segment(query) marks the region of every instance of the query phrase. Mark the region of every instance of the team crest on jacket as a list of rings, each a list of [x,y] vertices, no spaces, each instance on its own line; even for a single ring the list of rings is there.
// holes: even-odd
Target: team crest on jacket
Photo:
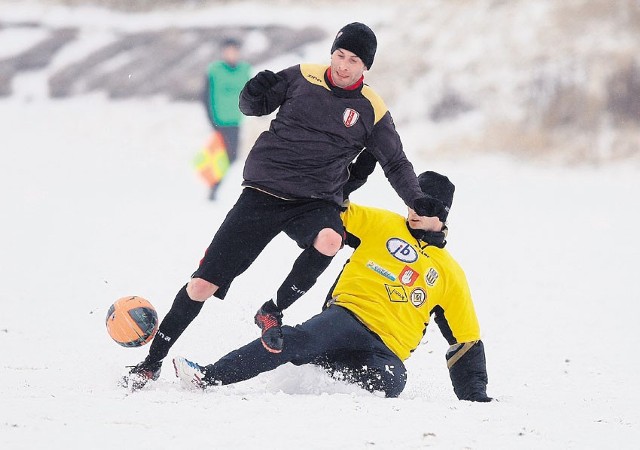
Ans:
[[[425,277],[426,284],[432,288],[435,284],[439,276],[438,272],[433,268],[430,268]]]
[[[415,288],[410,294],[410,300],[413,305],[418,308],[424,304],[426,300],[427,296],[426,292],[423,289],[419,288]]]
[[[355,110],[351,108],[346,108],[343,114],[343,121],[344,125],[348,128],[353,126],[354,125],[355,125],[359,118],[359,113]]]
[[[408,286],[412,286],[419,277],[421,275],[413,269],[406,265],[401,272],[399,278],[402,284]]]

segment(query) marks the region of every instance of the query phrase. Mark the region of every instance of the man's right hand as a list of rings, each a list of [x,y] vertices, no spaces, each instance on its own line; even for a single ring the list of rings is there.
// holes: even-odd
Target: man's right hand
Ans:
[[[250,80],[246,83],[246,90],[249,95],[256,97],[262,95],[284,79],[283,77],[269,70],[265,70],[260,72]]]
[[[443,222],[445,222],[448,214],[448,208],[439,200],[425,193],[423,197],[417,199],[414,203],[413,209],[418,215],[428,217],[437,217]]]

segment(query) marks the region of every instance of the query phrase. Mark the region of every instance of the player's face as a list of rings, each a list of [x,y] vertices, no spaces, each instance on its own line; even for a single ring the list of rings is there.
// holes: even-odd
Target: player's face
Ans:
[[[240,52],[238,47],[230,45],[231,46],[226,46],[223,50],[223,54],[222,56],[224,61],[231,65],[235,65],[238,61],[240,56]]]
[[[331,73],[333,82],[340,88],[344,88],[355,84],[361,77],[366,69],[366,67],[360,58],[350,51],[344,49],[338,48],[333,53],[331,56]]]
[[[434,217],[422,216],[418,215],[413,209],[409,208],[408,211],[407,221],[410,228],[418,230],[418,229],[428,231],[441,231],[444,225],[438,217]]]

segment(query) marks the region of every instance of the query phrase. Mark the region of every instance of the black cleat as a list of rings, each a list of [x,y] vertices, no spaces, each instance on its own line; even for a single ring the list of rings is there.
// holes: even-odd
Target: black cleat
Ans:
[[[128,366],[129,372],[123,376],[120,382],[120,386],[127,388],[131,391],[136,391],[141,389],[150,381],[155,381],[159,378],[161,371],[162,361],[150,363],[144,361],[134,366]]]
[[[266,312],[263,304],[254,317],[255,324],[262,329],[261,342],[266,350],[272,353],[280,353],[283,348],[282,318],[283,316],[282,312]]]

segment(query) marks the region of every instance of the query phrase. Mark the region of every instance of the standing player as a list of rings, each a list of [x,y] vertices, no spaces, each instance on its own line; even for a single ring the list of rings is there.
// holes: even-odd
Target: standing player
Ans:
[[[209,64],[206,76],[204,96],[204,102],[210,122],[214,129],[222,135],[230,164],[234,163],[237,158],[240,126],[243,116],[238,106],[240,93],[246,82],[250,79],[251,67],[248,63],[240,59],[241,42],[230,37],[222,42],[222,58]],[[209,200],[214,200],[221,181],[211,187],[209,196]]]

